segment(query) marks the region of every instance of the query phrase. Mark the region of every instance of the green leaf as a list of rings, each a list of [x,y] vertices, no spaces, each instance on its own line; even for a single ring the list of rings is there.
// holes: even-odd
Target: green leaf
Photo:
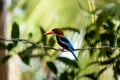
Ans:
[[[57,69],[54,63],[52,62],[47,62],[47,66],[56,74],[57,74]]]
[[[64,28],[60,28],[63,30],[68,30],[80,33],[79,29],[70,27],[66,27]]]
[[[99,64],[99,61],[92,61],[94,62],[90,62],[87,66],[88,67],[92,65]]]
[[[21,52],[18,53],[18,54],[23,62],[28,65],[29,65],[29,61],[30,59],[29,58],[31,57],[29,57],[32,53],[33,49],[36,48],[35,46],[31,46]]]
[[[45,34],[44,36],[45,30],[41,27],[40,26],[41,37],[42,35],[41,41],[42,41],[45,46],[46,44],[47,38]]]
[[[111,32],[115,29],[113,29],[115,25],[114,24],[110,19],[107,19],[106,22],[103,22],[107,24],[103,24],[103,28],[110,32]]]
[[[120,31],[120,24],[117,29],[117,33],[118,32]]]
[[[1,63],[6,63],[11,57],[11,55],[6,55],[8,56],[3,57],[1,61]]]
[[[9,43],[7,46],[8,51],[12,50],[14,46],[14,44],[13,43]]]
[[[4,43],[0,42],[0,49],[6,49],[6,45]]]
[[[74,69],[70,72],[69,73],[69,77],[73,80],[74,80],[75,76],[76,78],[76,74],[74,70]]]
[[[60,76],[60,80],[70,80],[68,78],[68,74],[66,70],[65,72],[63,72]]]
[[[23,62],[27,65],[31,64],[30,63],[29,60],[30,62],[30,58],[27,56],[25,56],[21,58]]]
[[[120,57],[120,55],[119,55],[114,58],[108,59],[110,60],[99,61],[95,61],[88,64],[87,67],[95,64],[104,65],[108,65],[114,63],[115,59],[118,59],[116,58]]]
[[[106,67],[101,70],[100,71],[98,74],[98,77],[108,68]]]
[[[110,4],[112,3],[108,4],[100,9],[102,9],[102,12],[99,14],[98,15],[97,21],[96,22],[98,27],[102,25],[103,25],[104,21],[105,23],[107,19],[111,17],[115,17],[114,16],[116,13],[117,8],[115,4]]]
[[[110,60],[100,61],[99,64],[102,65],[106,65],[114,63],[114,59],[108,59]]]
[[[108,39],[110,43],[111,46],[114,46],[115,35],[112,33],[111,33],[107,36],[109,36]]]
[[[19,25],[15,22],[14,22],[12,27],[11,38],[19,38],[20,33],[19,30]],[[16,46],[18,42],[19,41],[12,41],[14,42],[14,46]]]
[[[108,16],[106,12],[102,11],[104,12],[101,12],[98,16],[96,23],[96,24],[98,27],[102,25],[102,23],[106,20]],[[106,17],[106,18],[105,19],[105,17]]]
[[[118,59],[115,64],[113,68],[114,73],[116,73],[116,75],[120,75],[120,60]]]
[[[12,28],[11,37],[14,38],[19,38],[19,33],[20,35],[19,29],[19,25],[15,22],[14,21]]]
[[[120,47],[120,38],[118,39],[117,40],[117,46]]]
[[[114,57],[107,60],[101,61],[99,61],[100,66],[101,65],[109,65],[115,63],[118,58],[120,58],[120,54],[119,54]]]
[[[59,57],[57,58],[60,62],[61,61],[66,64],[73,67],[78,68],[79,68],[79,67],[76,61],[74,61],[64,57]]]
[[[28,34],[30,40],[31,37],[32,39],[33,34],[31,33]]]
[[[106,40],[107,42],[107,39],[110,43],[110,46],[113,46],[114,44],[115,34],[113,33],[105,33],[101,35],[101,40],[104,44]]]
[[[87,77],[93,80],[97,80],[97,76],[96,78],[95,73],[91,73],[89,74],[84,75],[82,76]]]
[[[107,22],[109,28],[107,29],[112,30],[113,30],[114,26],[113,22],[109,19],[105,22]]]
[[[52,36],[49,40],[49,44],[52,48],[55,44],[55,41],[53,37]]]
[[[21,52],[18,53],[21,57],[26,56],[32,55],[31,54],[34,48],[37,48],[35,46],[31,46],[27,48]]]

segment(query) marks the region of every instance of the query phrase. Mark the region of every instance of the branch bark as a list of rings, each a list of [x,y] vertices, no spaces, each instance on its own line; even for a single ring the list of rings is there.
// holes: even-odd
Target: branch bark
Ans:
[[[0,40],[5,41],[9,41],[7,42],[12,41],[16,41],[28,43],[33,45],[39,48],[52,49],[57,51],[61,51],[63,50],[59,49],[49,46],[43,46],[43,47],[35,43],[25,39],[20,39],[16,38],[12,39],[6,39],[0,36]],[[118,47],[105,46],[101,46],[99,47],[89,47],[83,48],[75,49],[75,51],[82,50],[93,50],[102,49],[106,49],[117,50],[115,49],[120,50],[120,48]],[[67,51],[62,51],[65,52]]]

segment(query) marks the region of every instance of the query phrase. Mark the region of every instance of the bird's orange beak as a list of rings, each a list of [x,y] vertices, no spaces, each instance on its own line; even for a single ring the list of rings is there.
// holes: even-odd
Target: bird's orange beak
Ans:
[[[44,33],[44,35],[55,34],[53,33],[55,32],[52,31]]]

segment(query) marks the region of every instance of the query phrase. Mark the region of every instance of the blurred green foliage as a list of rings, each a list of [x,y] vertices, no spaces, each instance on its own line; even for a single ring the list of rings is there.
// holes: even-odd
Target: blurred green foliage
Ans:
[[[27,43],[23,43],[20,41],[11,41],[10,43],[6,44],[0,42],[0,49],[8,49],[8,53],[14,51],[15,49],[19,51],[17,53],[23,62],[23,63],[29,66],[32,64],[30,62],[33,57],[41,59],[38,62],[46,64],[41,66],[46,70],[46,74],[45,79],[50,80],[48,79],[55,80],[108,80],[112,77],[104,79],[102,77],[109,68],[112,68],[113,73],[112,78],[116,80],[118,80],[118,76],[120,75],[120,52],[118,48],[120,47],[120,1],[118,0],[83,0],[73,1],[65,0],[67,1],[61,0],[58,6],[58,1],[54,0],[51,1],[56,5],[51,5],[50,2],[46,2],[46,3],[42,0],[37,0],[33,1],[29,0],[28,1],[24,0],[21,0],[19,4],[17,1],[17,4],[10,7],[11,11],[11,13],[18,4],[23,11],[23,13],[22,17],[17,17],[15,16],[12,23],[11,34],[11,38],[24,38],[30,41],[33,41],[36,45],[29,44]],[[66,34],[72,33],[73,35],[78,34],[77,38],[79,36],[81,32],[80,30],[83,29],[86,31],[83,42],[82,43],[82,48],[84,48],[87,46],[92,47],[96,47],[107,46],[110,48],[100,49],[96,50],[90,49],[83,51],[79,51],[79,56],[78,54],[79,61],[72,60],[64,57],[60,57],[58,53],[58,51],[54,51],[46,48],[44,46],[56,47],[56,42],[53,36],[47,37],[43,34],[47,31],[55,27],[49,27],[52,26],[57,26],[61,28]],[[12,57],[11,53],[9,55],[3,58],[1,62],[4,63]],[[20,25],[24,23],[26,27],[23,33],[20,33],[21,26]],[[23,48],[25,49],[19,50],[19,46],[25,47]],[[55,75],[53,76],[52,76],[48,73],[52,73]],[[66,66],[62,70],[62,65]],[[25,44],[23,45],[25,46],[20,45],[19,43]],[[13,0],[13,4],[16,0]],[[37,6],[35,5],[39,5],[39,7]],[[57,22],[57,18],[59,18],[58,20]],[[45,7],[40,7],[43,6]],[[38,26],[41,25],[43,26]]]

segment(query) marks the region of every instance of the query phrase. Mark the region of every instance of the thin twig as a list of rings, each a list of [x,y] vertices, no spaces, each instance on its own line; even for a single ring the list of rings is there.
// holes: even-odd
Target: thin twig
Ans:
[[[0,40],[5,41],[9,41],[7,42],[12,41],[19,41],[28,43],[33,45],[37,47],[41,47],[35,43],[25,39],[18,39],[18,38],[6,39],[0,36]]]
[[[50,46],[45,46],[42,48],[51,49],[58,51],[62,51],[59,49],[57,49]]]
[[[61,51],[61,49],[59,49],[49,46],[45,46],[41,47],[41,46],[35,43],[25,39],[11,38],[13,39],[6,39],[0,36],[0,40],[5,41],[19,41],[28,43],[33,45],[39,48],[52,49],[52,50]],[[109,49],[116,50],[120,50],[120,48],[118,47],[114,47],[106,46],[102,46],[100,47],[89,47],[83,48],[75,49],[75,51],[82,50],[91,50],[104,49]],[[63,51],[63,52],[67,52],[65,51],[67,50]]]

